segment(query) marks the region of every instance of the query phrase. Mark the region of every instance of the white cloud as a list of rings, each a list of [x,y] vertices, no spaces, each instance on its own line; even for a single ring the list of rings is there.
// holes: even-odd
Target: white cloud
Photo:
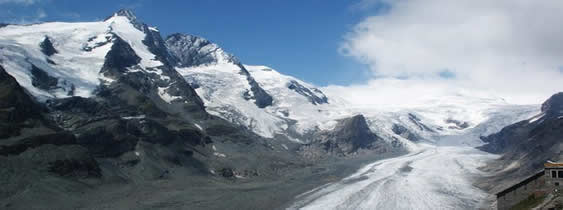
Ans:
[[[563,74],[560,70],[563,64],[563,1],[501,0],[460,0],[456,1],[446,0],[371,0],[361,6],[374,1],[387,4],[391,7],[386,13],[366,18],[355,26],[346,36],[341,48],[342,52],[370,65],[376,76],[375,80],[392,77],[409,78],[405,80],[396,80],[396,83],[416,83],[421,88],[411,90],[425,95],[424,84],[438,90],[443,89],[491,93],[505,98],[513,103],[540,103],[552,94],[563,90]],[[445,80],[436,76],[446,70],[455,74],[455,79]],[[366,88],[374,88],[373,84],[383,85],[388,83],[373,81],[368,85],[360,86]]]

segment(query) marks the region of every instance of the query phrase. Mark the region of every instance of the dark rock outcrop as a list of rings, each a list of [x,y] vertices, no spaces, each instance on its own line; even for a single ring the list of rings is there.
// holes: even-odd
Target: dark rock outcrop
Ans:
[[[550,118],[555,117],[563,116],[563,91],[559,93],[555,94],[542,104],[541,109],[542,113],[544,113],[546,117]]]
[[[300,84],[296,81],[292,80],[288,86],[289,89],[293,90],[301,95],[302,95],[308,99],[313,105],[322,104],[327,104],[328,102],[328,98],[319,90],[314,88],[312,90],[307,88]]]
[[[347,156],[363,152],[368,153],[378,153],[382,154],[400,151],[398,141],[392,144],[389,144],[380,137],[373,133],[369,127],[366,120],[363,115],[357,115],[353,117],[340,120],[334,129],[330,131],[323,131],[314,135],[312,142],[303,146],[299,149],[301,154],[305,157],[311,159],[319,159],[326,155]]]
[[[469,127],[469,123],[467,122],[463,122],[458,120],[452,119],[446,119],[445,122],[449,124],[454,124],[450,126],[447,128],[454,129],[462,130]]]
[[[195,113],[199,112],[204,116],[206,115],[204,109],[203,102],[197,94],[181,76],[169,65],[165,55],[157,56],[157,59],[163,63],[163,66],[155,67],[162,71],[162,75],[150,72],[154,69],[147,69],[143,71],[127,72],[132,68],[141,68],[137,65],[141,59],[135,53],[131,46],[115,34],[114,44],[106,56],[106,60],[101,71],[104,75],[119,81],[118,83],[108,87],[102,87],[101,96],[108,93],[113,92],[112,96],[120,95],[123,97],[130,97],[126,95],[138,95],[138,99],[137,103],[141,103],[145,102],[151,104],[152,107],[157,106],[162,110],[181,112],[183,111]],[[161,94],[159,88],[166,87],[165,93],[173,97],[179,98],[174,101],[183,102],[176,105],[163,102],[159,95]],[[136,94],[116,94],[114,93],[132,92],[139,92]],[[151,45],[152,49],[158,49],[155,45]],[[148,43],[154,44],[154,40]],[[165,80],[163,76],[170,79]],[[162,39],[155,39],[153,34],[153,39],[160,40]],[[157,103],[155,100],[161,101]]]
[[[32,85],[40,89],[47,90],[49,90],[56,89],[58,84],[58,79],[54,77],[51,76],[43,70],[36,66],[32,64],[31,65],[31,73],[33,77],[32,81]]]
[[[251,100],[251,99],[255,100],[255,104],[260,108],[264,108],[268,106],[272,106],[273,100],[272,96],[267,93],[254,79],[250,74],[246,68],[241,64],[237,64],[241,69],[241,73],[246,76],[248,82],[251,87],[250,91],[253,93],[252,96],[249,94],[245,94],[245,99],[247,100]]]
[[[106,55],[104,64],[102,68],[101,72],[107,76],[112,76],[114,77],[125,72],[127,67],[131,67],[138,64],[142,59],[137,55],[136,55],[134,51],[128,43],[118,36],[114,34],[113,44],[110,50]]]
[[[422,123],[422,120],[415,115],[411,113],[408,114],[408,119],[422,131],[426,131],[424,130],[431,132],[436,132],[433,129]]]
[[[0,66],[0,139],[9,137],[19,135],[21,128],[30,127],[38,121],[42,120],[41,112],[43,108],[31,98],[12,76],[8,74],[2,66]]]
[[[59,52],[54,48],[53,44],[50,39],[49,37],[45,36],[44,40],[40,43],[40,46],[41,50],[45,55],[50,56],[54,55],[55,54]]]
[[[422,138],[418,135],[412,132],[407,128],[399,124],[394,124],[392,128],[392,131],[396,134],[405,138],[412,141],[420,141],[421,139]]]
[[[220,53],[226,58],[227,62],[235,63],[239,63],[238,59],[232,55],[221,51],[223,50],[219,46],[213,43],[206,39],[196,36],[186,34],[174,33],[176,34],[169,35],[166,39],[166,45],[169,50],[173,56],[175,60],[174,65],[180,67],[190,67],[202,65],[214,64],[219,61],[216,53]]]

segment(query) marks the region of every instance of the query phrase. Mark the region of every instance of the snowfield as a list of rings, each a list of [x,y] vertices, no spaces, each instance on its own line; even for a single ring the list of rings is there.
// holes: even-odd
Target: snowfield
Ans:
[[[146,45],[142,43],[147,34],[135,28],[127,17],[115,15],[105,21],[95,22],[73,23],[54,22],[28,25],[10,25],[0,29],[0,62],[10,75],[14,76],[16,80],[34,96],[41,101],[51,98],[62,98],[74,96],[91,97],[94,92],[101,82],[112,82],[112,79],[103,76],[100,71],[105,61],[105,57],[111,48],[115,34],[123,39],[127,40],[137,55],[141,57],[140,70],[155,73],[167,79],[157,67],[164,65],[156,59],[154,54],[150,53]],[[31,72],[32,64],[52,77],[57,78],[57,88],[48,91],[35,87],[32,83],[33,76]],[[47,36],[58,53],[50,56],[44,54],[41,50],[40,44]],[[168,95],[162,92],[161,96],[165,100],[174,100]],[[72,90],[73,94],[68,94]]]
[[[112,46],[111,37],[109,28],[110,22],[68,23],[53,22],[33,25],[10,25],[0,29],[0,62],[10,75],[15,77],[19,84],[26,88],[31,94],[40,99],[45,99],[57,97],[68,97],[67,93],[70,87],[66,87],[52,92],[48,92],[32,86],[31,64],[44,70],[51,76],[59,78],[59,86],[64,86],[64,83],[75,84],[75,96],[90,97],[95,88],[99,86],[100,81],[109,81],[99,73],[105,60],[105,56]],[[47,35],[59,53],[49,57],[43,54],[39,45]],[[89,46],[93,46],[89,52],[82,49]],[[47,59],[51,60],[56,65],[47,63]]]

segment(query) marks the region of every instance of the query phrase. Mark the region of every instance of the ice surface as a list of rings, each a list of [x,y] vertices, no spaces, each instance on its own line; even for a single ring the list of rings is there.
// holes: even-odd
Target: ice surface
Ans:
[[[427,145],[414,153],[404,156],[375,162],[363,168],[355,174],[340,181],[318,189],[308,194],[303,195],[293,208],[308,209],[473,209],[488,195],[472,185],[471,177],[482,173],[475,169],[484,161],[496,157],[493,155],[487,154],[468,147],[439,147]]]

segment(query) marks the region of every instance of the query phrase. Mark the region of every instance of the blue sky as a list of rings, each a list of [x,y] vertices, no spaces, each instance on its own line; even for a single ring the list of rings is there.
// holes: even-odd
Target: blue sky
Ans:
[[[338,50],[343,38],[352,27],[367,16],[377,14],[382,8],[372,7],[368,10],[357,6],[360,0],[336,0],[332,1],[318,0],[242,0],[238,1],[218,0],[185,0],[163,1],[137,0],[101,0],[85,2],[73,0],[0,0],[0,22],[22,23],[44,21],[89,21],[102,19],[121,8],[128,8],[133,10],[139,18],[149,25],[157,26],[164,36],[176,32],[199,35],[219,44],[228,51],[236,55],[246,64],[265,65],[272,67],[283,73],[295,76],[306,81],[319,85],[337,84],[342,85],[354,84],[366,82],[371,76],[369,67],[360,63],[353,57],[342,56]]]

